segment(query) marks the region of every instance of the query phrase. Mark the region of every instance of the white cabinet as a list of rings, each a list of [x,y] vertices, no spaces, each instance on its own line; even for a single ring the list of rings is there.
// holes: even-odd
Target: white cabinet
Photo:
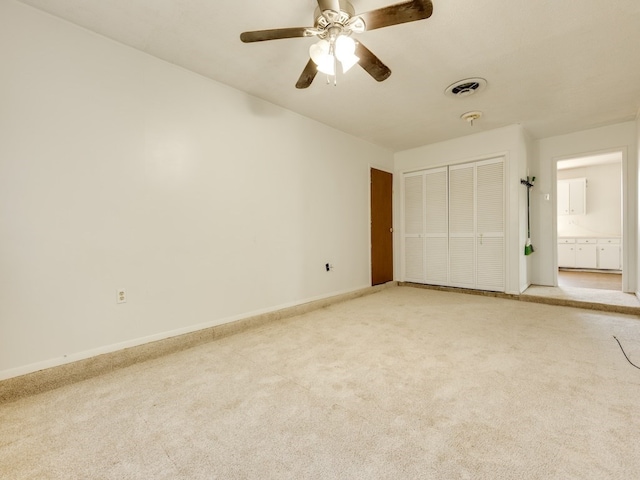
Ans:
[[[578,215],[585,214],[586,210],[586,178],[575,178],[577,179],[560,180],[558,181],[557,190],[557,199],[558,215]]]
[[[621,260],[620,239],[610,238],[597,239],[595,238],[558,238],[558,267],[565,268],[600,269],[615,270],[621,270]]]
[[[596,246],[597,240],[589,238],[563,238],[558,241],[558,267],[594,269],[597,268],[597,253]]]
[[[575,268],[575,239],[559,239],[558,244],[558,267]]]
[[[621,270],[621,247],[619,239],[599,239],[597,244],[598,256],[598,269]]]
[[[484,161],[439,168],[405,174],[403,178],[403,247],[403,279],[411,282],[499,291],[504,291],[505,286],[504,203],[504,160],[500,158]]]
[[[580,268],[593,269],[597,268],[597,253],[596,246],[597,240],[593,239],[576,239],[575,258],[575,267]]]

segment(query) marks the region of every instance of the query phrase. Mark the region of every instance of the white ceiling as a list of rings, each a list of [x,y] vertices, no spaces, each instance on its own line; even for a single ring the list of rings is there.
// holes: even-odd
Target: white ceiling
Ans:
[[[378,83],[357,67],[338,79],[338,86],[327,85],[321,73],[308,90],[298,90],[294,86],[307,61],[312,38],[298,38],[248,44],[239,41],[240,31],[312,25],[316,0],[22,0],[26,3],[130,46],[389,149],[397,151],[512,124],[521,123],[536,139],[634,119],[640,107],[640,0],[434,0],[434,13],[430,19],[362,33],[356,36],[394,72],[388,80]],[[470,77],[484,77],[489,85],[483,92],[464,98],[450,98],[443,93],[448,84]],[[351,0],[358,13],[400,2],[392,0]],[[459,115],[472,110],[481,110],[485,115],[471,127]]]

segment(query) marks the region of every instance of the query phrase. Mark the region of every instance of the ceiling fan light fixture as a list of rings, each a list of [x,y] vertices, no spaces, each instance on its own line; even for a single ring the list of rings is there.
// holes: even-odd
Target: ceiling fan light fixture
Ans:
[[[318,71],[330,76],[335,76],[336,73],[335,68],[335,59],[332,55],[328,55],[324,57],[318,65]]]
[[[343,59],[342,58],[341,62],[343,73],[345,73],[348,71],[361,60],[360,59],[359,57],[353,54]]]
[[[333,76],[335,75],[335,58],[331,53],[331,46],[329,41],[323,39],[310,46],[309,53],[312,60],[317,66],[319,71],[328,75]]]
[[[310,46],[309,53],[311,58],[316,65],[319,71],[330,76],[336,76],[336,60],[339,61],[342,67],[342,72],[345,73],[361,60],[355,54],[356,45],[354,40],[348,36],[344,35],[338,35],[334,41],[334,36],[330,40],[322,39]]]
[[[335,54],[338,59],[342,62],[343,60],[354,56],[356,46],[355,42],[351,37],[344,35],[339,35],[335,41]]]
[[[358,63],[360,59],[355,55],[356,43],[351,37],[344,35],[337,36],[335,43],[335,54],[337,59],[341,62],[343,73],[345,73]]]
[[[309,49],[309,54],[311,59],[318,65],[322,63],[325,57],[329,55],[330,45],[328,41],[323,39],[311,45]]]

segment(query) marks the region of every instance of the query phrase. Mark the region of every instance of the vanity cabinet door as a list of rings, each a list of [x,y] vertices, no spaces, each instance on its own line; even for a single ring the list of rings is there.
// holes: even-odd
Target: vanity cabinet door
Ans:
[[[576,243],[575,258],[575,264],[576,268],[586,268],[593,269],[597,268],[597,252],[595,244],[581,243]]]
[[[558,267],[575,268],[575,243],[558,243]]]

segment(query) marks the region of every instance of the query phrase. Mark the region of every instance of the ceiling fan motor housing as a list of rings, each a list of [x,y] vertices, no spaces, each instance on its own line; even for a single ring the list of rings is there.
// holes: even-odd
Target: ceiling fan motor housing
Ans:
[[[333,24],[339,24],[345,27],[349,21],[355,14],[355,10],[351,4],[351,3],[346,0],[319,0],[318,3],[319,7],[315,9],[315,19],[314,24],[316,28],[324,29]],[[335,11],[335,6],[339,6],[339,11]]]

